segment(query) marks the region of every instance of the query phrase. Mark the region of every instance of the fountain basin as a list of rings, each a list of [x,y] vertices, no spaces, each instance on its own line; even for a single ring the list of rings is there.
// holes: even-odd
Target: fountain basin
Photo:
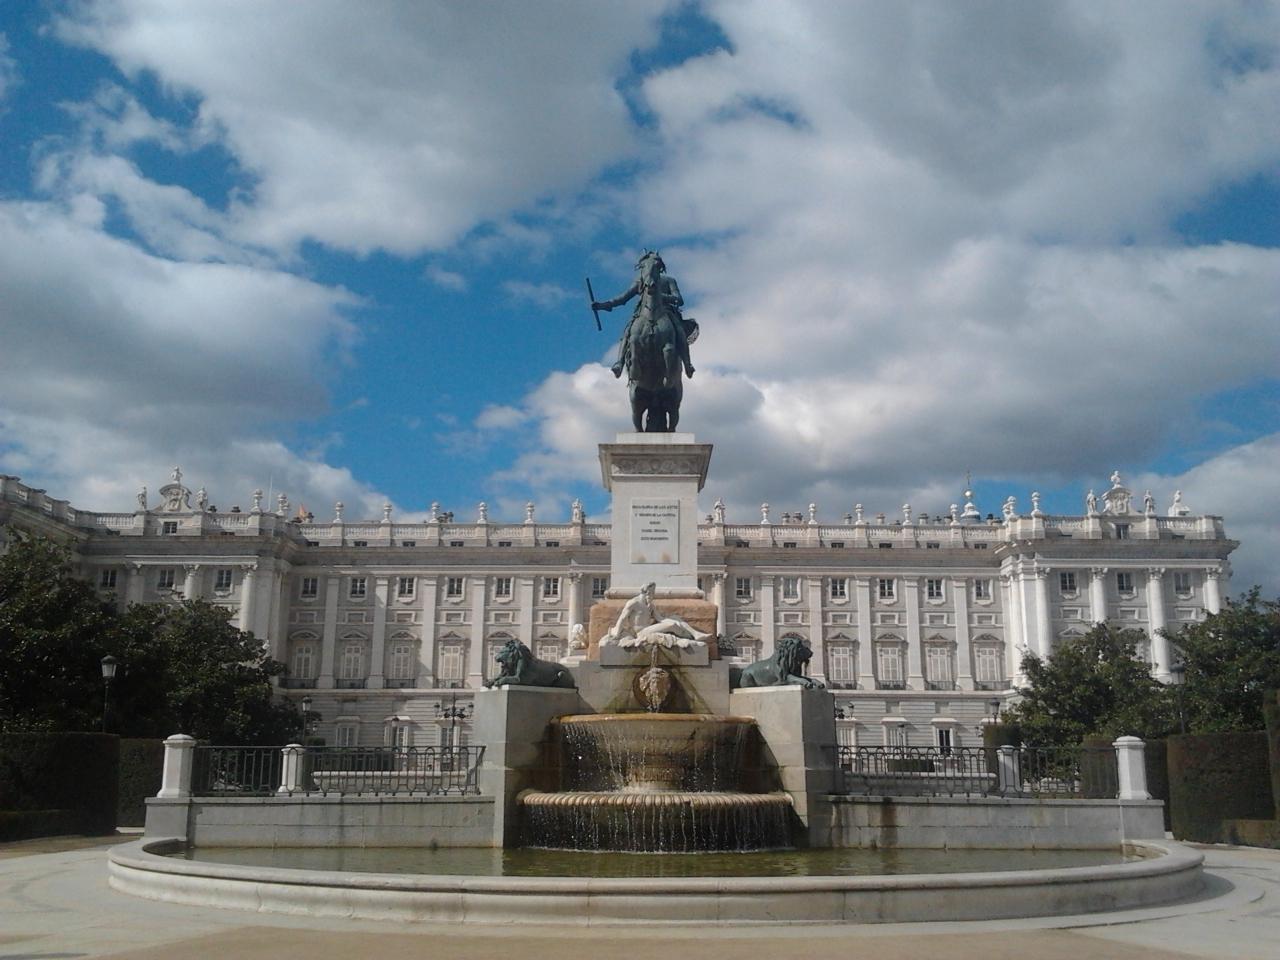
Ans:
[[[257,911],[414,922],[521,923],[569,926],[618,925],[793,923],[851,923],[970,920],[1079,914],[1151,906],[1191,897],[1200,891],[1202,854],[1176,843],[1147,841],[1126,844],[1125,851],[1145,859],[1105,866],[999,872],[876,876],[732,877],[632,879],[610,878],[433,876],[343,872],[245,866],[183,860],[167,856],[183,849],[183,841],[143,840],[113,848],[109,854],[109,883],[116,890],[154,900]]]

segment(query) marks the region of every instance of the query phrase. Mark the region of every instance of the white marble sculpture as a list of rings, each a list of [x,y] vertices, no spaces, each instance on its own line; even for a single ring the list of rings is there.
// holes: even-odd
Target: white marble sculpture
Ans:
[[[619,646],[623,648],[633,648],[657,646],[672,648],[689,649],[703,646],[711,635],[700,631],[678,617],[661,615],[654,604],[655,583],[651,582],[643,586],[640,593],[625,604],[615,624],[600,640],[600,646]]]

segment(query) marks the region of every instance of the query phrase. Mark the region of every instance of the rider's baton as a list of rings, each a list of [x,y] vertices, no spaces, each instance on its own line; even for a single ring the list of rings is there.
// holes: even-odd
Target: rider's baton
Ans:
[[[592,310],[598,330],[602,330],[602,325],[599,317],[598,312],[594,306],[596,299],[594,295],[590,281],[588,276],[586,279],[586,286],[592,305]]]

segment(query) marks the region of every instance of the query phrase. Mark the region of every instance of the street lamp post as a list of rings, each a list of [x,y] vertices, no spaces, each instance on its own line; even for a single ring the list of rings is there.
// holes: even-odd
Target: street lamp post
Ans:
[[[435,710],[437,724],[447,720],[448,725],[447,752],[442,751],[442,769],[450,769],[452,765],[453,751],[458,746],[457,741],[456,728],[460,722],[465,722],[471,719],[475,703],[469,701],[459,707],[456,693],[451,695],[450,705],[446,707],[441,703],[436,703]]]
[[[304,744],[309,734],[309,727],[311,710],[313,701],[309,695],[304,695],[300,701],[302,712],[302,737]]]
[[[101,659],[100,663],[102,676],[104,683],[104,698],[102,722],[102,732],[107,733],[109,725],[108,716],[109,715],[111,687],[117,671],[119,661],[113,656],[109,654]]]
[[[1180,734],[1186,735],[1187,730],[1184,706],[1184,696],[1183,687],[1186,676],[1186,665],[1180,661],[1172,665],[1170,669],[1174,682]]]

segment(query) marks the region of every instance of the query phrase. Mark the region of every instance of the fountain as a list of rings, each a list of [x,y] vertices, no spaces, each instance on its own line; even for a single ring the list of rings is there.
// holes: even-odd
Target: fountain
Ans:
[[[526,791],[518,799],[523,818],[525,845],[545,848],[637,852],[747,851],[790,847],[791,798],[781,792],[747,792],[742,788],[758,769],[758,740],[753,719],[701,714],[636,713],[568,716],[553,722],[561,749],[563,791]]]

